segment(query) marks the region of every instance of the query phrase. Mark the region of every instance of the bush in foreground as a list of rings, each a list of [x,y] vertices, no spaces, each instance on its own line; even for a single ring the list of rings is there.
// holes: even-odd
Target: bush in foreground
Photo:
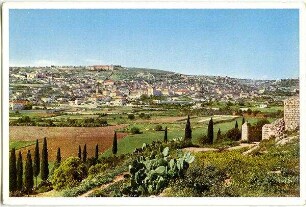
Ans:
[[[54,189],[59,190],[67,188],[76,186],[79,183],[86,177],[87,177],[87,172],[86,167],[79,158],[75,157],[71,157],[62,162],[61,165],[54,171],[54,175],[52,178],[52,182]]]

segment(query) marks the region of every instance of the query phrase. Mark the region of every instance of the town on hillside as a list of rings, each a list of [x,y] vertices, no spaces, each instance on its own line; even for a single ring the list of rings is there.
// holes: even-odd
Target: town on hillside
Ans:
[[[9,79],[10,79],[10,110],[35,109],[66,110],[94,109],[109,106],[135,106],[152,104],[156,105],[161,104],[171,104],[180,105],[189,104],[196,108],[200,108],[205,103],[213,101],[239,103],[246,101],[250,101],[260,108],[268,108],[270,103],[280,103],[287,97],[298,94],[299,79],[263,80],[240,79],[228,77],[196,75],[186,75],[177,73],[158,70],[147,69],[129,68],[118,65],[95,65],[93,66],[62,66],[40,67],[10,67]],[[249,109],[242,104],[240,110],[245,111]],[[210,107],[215,110],[219,110],[219,107]],[[150,98],[150,103],[143,100]]]

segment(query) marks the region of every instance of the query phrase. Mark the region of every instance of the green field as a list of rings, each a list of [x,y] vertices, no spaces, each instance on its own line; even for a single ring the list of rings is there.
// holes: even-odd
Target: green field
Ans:
[[[137,148],[141,147],[143,143],[151,144],[154,141],[163,141],[164,133],[163,131],[155,131],[154,128],[157,124],[143,123],[145,124],[132,124],[127,128],[129,129],[133,127],[138,127],[143,134],[131,134],[122,139],[118,143],[118,155],[122,154],[131,153]],[[199,145],[200,138],[207,133],[208,120],[202,123],[199,123],[200,118],[196,117],[195,119],[191,118],[192,134],[192,140],[193,144]],[[164,129],[167,125],[168,131],[168,140],[172,140],[174,138],[184,137],[185,129],[185,121],[181,121],[174,123],[162,124]],[[242,118],[240,117],[234,119],[236,120],[232,120],[230,116],[226,119],[230,120],[228,122],[220,123],[214,125],[214,132],[215,138],[219,127],[222,133],[226,133],[230,129],[234,128],[237,119],[238,124],[240,129],[241,127]],[[256,123],[261,118],[250,118],[245,120],[251,124]],[[111,153],[111,149],[109,149],[103,153],[103,156],[110,156],[112,152]],[[269,118],[270,123],[275,119]],[[202,118],[208,118],[209,121],[209,117],[200,117]]]
[[[270,106],[272,107],[263,108],[255,107],[251,107],[249,108],[253,111],[257,110],[265,113],[271,113],[276,112],[280,110],[283,111],[283,106]]]
[[[36,144],[35,143],[35,141],[10,141],[9,146],[9,148],[10,150],[14,148],[17,150],[21,148],[26,147],[32,145]]]

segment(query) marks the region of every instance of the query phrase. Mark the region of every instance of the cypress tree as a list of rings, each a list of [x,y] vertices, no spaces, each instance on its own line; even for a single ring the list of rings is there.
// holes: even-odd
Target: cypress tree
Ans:
[[[37,138],[36,143],[34,154],[34,158],[33,169],[34,176],[36,179],[36,188],[37,186],[37,176],[39,175],[40,169],[40,160],[39,147],[38,140]]]
[[[167,127],[165,127],[164,140],[164,141],[166,144],[168,140],[167,133]]]
[[[34,183],[33,176],[33,171],[32,160],[30,150],[28,150],[26,163],[25,168],[25,179],[24,186],[27,193],[29,195],[30,191],[31,193],[33,188]]]
[[[115,131],[114,136],[112,150],[112,152],[115,156],[117,153],[117,149],[118,151],[117,144],[117,134]]]
[[[95,160],[98,161],[99,153],[98,143],[97,145],[96,143],[95,154]]]
[[[207,134],[208,139],[212,145],[213,143],[214,137],[213,122],[212,118],[211,118],[208,125],[208,129]]]
[[[217,133],[217,140],[220,140],[221,138],[221,132],[220,127]]]
[[[14,147],[11,151],[9,165],[9,191],[13,192],[17,190],[17,175],[16,162],[16,158],[15,149]]]
[[[57,151],[56,161],[59,165],[61,162],[61,152],[59,147]]]
[[[80,144],[79,147],[78,156],[81,161],[82,158],[82,152]]]
[[[86,162],[87,158],[87,152],[86,145],[85,143],[83,150],[83,162]]]
[[[192,138],[192,132],[190,122],[190,117],[188,114],[188,116],[185,129],[185,141],[190,141]]]
[[[47,141],[45,136],[43,143],[42,155],[41,170],[41,178],[44,182],[45,181],[48,179],[49,172],[48,163],[48,156]]]
[[[23,163],[21,151],[19,151],[19,154],[17,162],[17,190],[22,191],[23,185]]]
[[[235,128],[238,129],[238,123],[236,119]]]
[[[243,116],[242,121],[242,126],[245,122],[245,118]]]

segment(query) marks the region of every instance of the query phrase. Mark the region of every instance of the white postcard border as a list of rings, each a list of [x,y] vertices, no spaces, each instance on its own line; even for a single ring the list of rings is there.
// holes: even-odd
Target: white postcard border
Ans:
[[[279,197],[275,198],[267,197],[259,197],[245,198],[247,197],[221,198],[206,197],[200,198],[178,198],[168,197],[162,198],[158,197],[140,198],[123,197],[123,198],[72,198],[56,197],[51,198],[25,197],[9,197],[8,186],[8,168],[4,167],[3,174],[3,204],[16,205],[80,205],[84,206],[91,205],[107,206],[111,205],[128,206],[183,206],[224,205],[240,206],[245,205],[251,206],[256,205],[276,205],[280,206],[297,205],[306,205],[306,179],[305,175],[306,165],[306,127],[301,127],[306,125],[305,119],[306,111],[306,23],[305,2],[301,1],[272,1],[268,2],[256,1],[233,1],[231,2],[193,1],[111,1],[104,2],[33,2],[29,3],[21,2],[14,2],[4,3],[2,13],[3,54],[2,101],[2,115],[3,155],[8,155],[3,157],[3,166],[8,166],[9,160],[9,139],[4,139],[9,136],[9,126],[8,122],[9,116],[9,111],[3,109],[8,109],[9,105],[9,92],[8,88],[9,84],[9,13],[9,9],[275,9],[287,8],[285,9],[299,9],[300,13],[299,19],[300,57],[300,128],[300,174],[300,197]]]

